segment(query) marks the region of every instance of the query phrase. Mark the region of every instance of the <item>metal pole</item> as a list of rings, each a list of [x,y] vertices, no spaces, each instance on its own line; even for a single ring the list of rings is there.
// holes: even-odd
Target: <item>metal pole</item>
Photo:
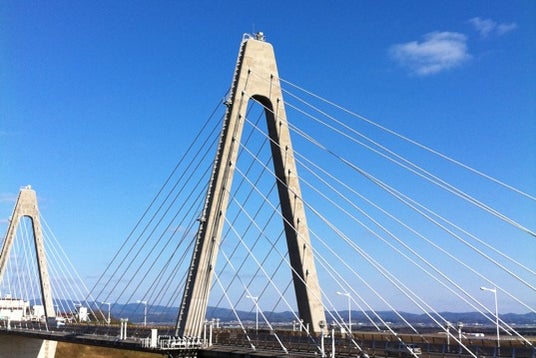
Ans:
[[[348,333],[351,334],[352,332],[351,312],[351,295],[347,292],[341,292],[337,291],[338,296],[339,295],[346,296],[348,300]]]
[[[495,288],[493,289],[495,301],[495,306],[496,324],[497,344],[497,356],[500,356],[500,343],[499,324],[498,305],[497,293],[497,289]]]
[[[351,314],[351,298],[349,293],[348,295],[348,310],[349,328],[349,332],[351,335],[352,331],[352,327]]]
[[[491,288],[481,287],[480,288],[480,289],[486,291],[493,292],[494,296],[495,308],[496,328],[496,337],[497,343],[496,341],[497,349],[497,356],[500,356],[500,340],[499,327],[499,323],[498,306],[497,291],[496,287]]]
[[[137,300],[137,303],[140,303],[144,305],[144,325],[146,328],[147,324],[147,301]]]
[[[332,350],[331,357],[334,358],[335,358],[335,326],[332,326],[331,334],[332,338]]]
[[[322,328],[321,335],[321,356],[322,358],[326,357],[325,353],[324,338],[324,332]]]
[[[447,335],[447,352],[450,352],[450,329],[451,323],[449,322],[446,323]]]
[[[211,320],[209,328],[209,347],[212,346],[212,340],[213,328],[214,322],[215,321]]]
[[[321,330],[321,356],[322,358],[326,357],[325,351],[324,338],[324,327],[326,327],[326,323],[324,321],[320,321],[319,324],[319,326]]]
[[[260,297],[256,296],[252,296],[248,295],[245,297],[252,299],[255,305],[256,315],[256,322],[255,326],[256,328],[256,332],[258,332],[259,325],[259,321],[258,316],[259,316],[258,299]]]
[[[106,305],[108,305],[108,314],[107,323],[109,326],[111,322],[110,315],[111,307],[111,303],[105,302],[101,302],[101,304]]]
[[[459,343],[459,352],[461,355],[462,349],[462,330],[463,324],[460,322],[458,322],[458,327]]]

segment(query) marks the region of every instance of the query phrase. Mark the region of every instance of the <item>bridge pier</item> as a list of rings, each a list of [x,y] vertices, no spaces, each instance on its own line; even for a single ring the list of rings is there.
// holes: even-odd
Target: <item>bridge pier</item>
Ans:
[[[0,358],[54,358],[57,346],[57,342],[53,341],[9,335],[0,335]]]

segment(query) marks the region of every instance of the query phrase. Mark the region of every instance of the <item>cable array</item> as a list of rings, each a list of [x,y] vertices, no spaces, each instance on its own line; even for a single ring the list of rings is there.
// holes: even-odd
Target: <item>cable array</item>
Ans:
[[[362,326],[390,333],[394,342],[404,343],[397,332],[404,328],[426,339],[410,317],[418,314],[421,320],[443,332],[461,347],[476,357],[449,328],[451,324],[445,310],[478,312],[483,322],[491,325],[496,322],[490,298],[479,286],[494,287],[504,311],[535,312],[536,270],[531,252],[536,252],[535,231],[525,213],[535,213],[535,196],[386,127],[283,79],[278,79],[292,90],[283,89],[289,124],[311,240],[322,292],[320,297],[329,323],[349,333]],[[67,303],[89,306],[91,318],[102,320],[106,316],[99,307],[110,301],[114,319],[128,317],[137,324],[148,318],[149,323],[166,324],[172,334],[186,280],[198,228],[220,134],[219,129],[230,103],[225,101],[217,105],[119,249],[91,288],[72,286],[80,277],[66,275],[75,271],[53,234],[47,237],[47,252],[59,265],[51,265],[51,276],[57,277],[53,292],[59,312],[75,316],[78,308]],[[229,201],[207,314],[207,321],[215,318],[240,328],[252,349],[259,330],[269,331],[283,352],[287,350],[285,339],[276,333],[283,317],[292,328],[305,332],[310,343],[319,348],[320,343],[298,314],[293,280],[302,280],[292,268],[285,239],[284,220],[278,194],[278,182],[272,164],[272,152],[277,145],[267,133],[266,114],[272,110],[256,100],[249,100],[247,109],[235,167],[233,186],[227,189]],[[2,294],[39,299],[38,274],[32,263],[31,242],[19,239],[2,286]],[[500,330],[531,345],[504,317],[499,317]],[[350,336],[351,344],[361,352],[360,342]],[[352,312],[345,313],[346,298]],[[27,225],[20,225],[27,237]]]
[[[479,312],[490,325],[495,319],[488,300],[479,289],[480,284],[494,287],[500,292],[503,305],[513,310],[534,312],[532,298],[536,273],[533,262],[510,244],[504,246],[504,237],[531,248],[535,231],[524,223],[515,206],[534,208],[534,196],[344,108],[285,80],[279,79],[294,91],[284,89],[295,158],[298,168],[308,223],[328,320],[348,331],[357,329],[341,308],[341,292],[346,294],[358,324],[390,332],[397,341],[397,331],[402,325],[419,335],[419,329],[410,322],[408,312],[422,315],[421,319],[450,335],[453,341],[463,344],[448,328],[450,322],[441,312],[447,310],[442,297],[447,297],[451,309]],[[309,328],[302,324],[297,313],[292,281],[297,276],[290,265],[271,154],[274,144],[267,134],[265,115],[270,109],[250,99],[240,144],[233,187],[228,189],[230,199],[206,319],[217,318],[225,322],[236,322],[251,340],[250,324],[273,331],[280,312],[291,312],[294,327],[307,332]],[[223,118],[226,107],[217,107],[93,289],[96,297],[127,303],[137,300],[149,302],[149,316],[173,315],[181,297],[196,229],[217,142],[218,122],[213,118]],[[508,196],[513,203],[502,209],[485,203],[498,195]],[[500,319],[501,329],[509,334],[522,336],[504,320]],[[391,311],[397,324],[385,315],[385,310]],[[374,130],[382,132],[375,139]],[[180,234],[172,228],[182,227]],[[501,199],[494,206],[507,202]],[[284,351],[285,343],[278,338]],[[124,309],[119,315],[130,313]],[[310,336],[311,343],[319,344]]]

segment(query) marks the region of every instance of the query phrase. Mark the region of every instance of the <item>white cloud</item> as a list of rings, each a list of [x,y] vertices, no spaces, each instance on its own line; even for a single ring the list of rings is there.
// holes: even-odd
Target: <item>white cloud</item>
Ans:
[[[498,35],[502,35],[509,32],[514,30],[517,28],[517,24],[516,23],[512,23],[506,24],[507,23],[502,23],[497,26],[497,31],[496,31]]]
[[[466,42],[466,36],[460,33],[452,32],[434,32],[424,35],[422,42],[414,41],[406,43],[393,45],[390,50],[390,54],[398,63],[407,68],[413,73],[422,76],[434,74],[460,65],[471,57],[468,52]]]
[[[475,28],[480,34],[482,37],[486,37],[495,29],[497,25],[496,22],[489,19],[481,19],[480,17],[476,17],[469,20],[469,21]]]
[[[517,28],[517,23],[498,23],[490,19],[483,19],[479,17],[475,17],[470,19],[469,18],[469,23],[473,25],[475,29],[479,32],[482,37],[487,37],[491,35],[502,35],[512,31]]]

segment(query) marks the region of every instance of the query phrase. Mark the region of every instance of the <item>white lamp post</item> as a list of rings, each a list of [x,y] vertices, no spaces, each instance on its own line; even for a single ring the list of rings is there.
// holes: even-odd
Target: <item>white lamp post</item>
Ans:
[[[246,298],[248,298],[252,299],[255,305],[256,315],[256,323],[255,328],[256,326],[256,330],[258,333],[258,321],[259,323],[258,316],[259,311],[258,308],[258,296],[253,296],[247,295]]]
[[[105,302],[101,302],[101,304],[106,305],[108,305],[108,314],[107,323],[109,326],[111,322],[110,318],[111,304],[112,303]]]
[[[351,297],[349,293],[347,292],[341,292],[337,291],[338,296],[339,295],[346,296],[348,300],[348,332],[350,335],[352,332],[351,312]]]
[[[147,324],[147,301],[137,300],[137,303],[140,303],[144,305],[144,325],[146,328]]]
[[[331,358],[335,358],[335,350],[336,346],[335,341],[335,331],[336,325],[337,324],[333,323],[331,325]]]
[[[458,328],[459,346],[458,351],[460,355],[462,351],[462,332],[463,324],[462,322],[458,322],[457,326]]]
[[[452,324],[451,323],[447,321],[445,325],[446,329],[447,337],[447,352],[450,352],[450,329],[452,326]]]
[[[499,357],[500,353],[500,343],[499,326],[498,305],[497,295],[497,291],[496,287],[491,288],[481,287],[480,288],[481,290],[486,291],[493,292],[494,294],[495,308],[496,328],[497,346],[497,354]]]
[[[321,357],[324,358],[326,357],[325,351],[324,340],[324,329],[326,326],[326,325],[325,321],[321,320],[320,322],[319,320],[319,326],[321,330]]]

